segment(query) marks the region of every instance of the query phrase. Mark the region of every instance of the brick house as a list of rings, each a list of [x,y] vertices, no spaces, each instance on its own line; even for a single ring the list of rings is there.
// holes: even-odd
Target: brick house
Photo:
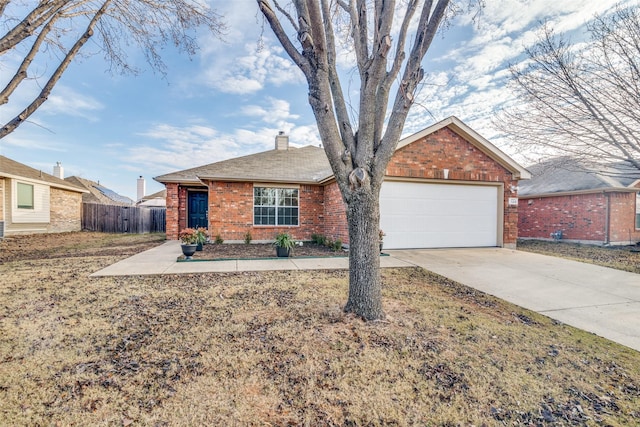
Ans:
[[[454,116],[400,141],[395,154],[388,166],[380,197],[381,225],[386,234],[385,248],[415,248],[497,246],[515,247],[517,236],[517,181],[529,178],[530,173]],[[323,149],[312,146],[298,148],[290,147],[287,136],[282,133],[276,137],[276,149],[159,176],[153,179],[166,185],[167,194],[167,239],[177,239],[182,228],[205,226],[213,236],[220,235],[226,242],[241,241],[249,231],[255,241],[271,241],[278,232],[287,231],[297,240],[310,240],[312,234],[319,234],[348,243],[345,206]]]
[[[518,233],[521,238],[552,239],[551,233],[560,231],[564,240],[586,243],[618,245],[633,244],[640,241],[640,174],[629,170],[623,171],[619,165],[605,170],[595,170],[574,159],[566,157],[560,157],[529,167],[532,174],[531,180],[521,183],[519,191],[519,214]]]
[[[65,232],[81,230],[81,211],[82,195],[87,191],[57,177],[53,176],[0,155],[0,237],[21,234]]]

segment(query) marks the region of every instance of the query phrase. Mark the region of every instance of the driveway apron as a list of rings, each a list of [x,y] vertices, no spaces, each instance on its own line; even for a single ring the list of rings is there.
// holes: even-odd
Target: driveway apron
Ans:
[[[640,351],[640,275],[560,258],[501,248],[475,248],[469,249],[399,250],[389,251],[391,256],[426,269],[466,285],[523,307],[543,314],[562,322],[604,337]]]

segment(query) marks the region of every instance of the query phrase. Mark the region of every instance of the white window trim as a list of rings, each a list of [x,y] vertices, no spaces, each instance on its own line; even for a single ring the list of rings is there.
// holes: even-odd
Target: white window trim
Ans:
[[[273,184],[266,184],[262,185],[258,184],[254,184],[254,191],[252,195],[253,199],[253,213],[252,211],[253,219],[253,227],[267,227],[271,228],[276,227],[286,227],[293,228],[300,227],[300,186],[283,185]],[[274,206],[275,210],[275,224],[256,224],[255,207],[265,207],[265,205],[255,205],[255,188],[278,189],[289,189],[298,191],[298,196],[297,198],[298,202],[298,206],[286,206],[289,207],[295,207],[298,209],[297,218],[297,225],[290,225],[278,224],[277,222],[278,217],[277,213],[278,207],[278,196],[276,191],[276,202]]]
[[[37,223],[41,224],[50,222],[50,187],[39,183],[23,179],[12,179],[11,188],[11,223]],[[33,185],[33,209],[27,208],[18,208],[17,191],[18,183]]]

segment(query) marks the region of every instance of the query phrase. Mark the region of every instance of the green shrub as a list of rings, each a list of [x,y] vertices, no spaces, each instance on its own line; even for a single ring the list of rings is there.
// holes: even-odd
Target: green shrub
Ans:
[[[220,234],[217,234],[215,237],[215,243],[218,244],[222,244],[224,241]]]
[[[286,248],[287,249],[291,249],[295,246],[295,242],[291,236],[287,233],[279,233],[276,237],[274,242],[273,244],[278,247]]]
[[[246,244],[250,244],[252,240],[252,235],[250,231],[247,231],[245,234],[244,239],[244,243]]]

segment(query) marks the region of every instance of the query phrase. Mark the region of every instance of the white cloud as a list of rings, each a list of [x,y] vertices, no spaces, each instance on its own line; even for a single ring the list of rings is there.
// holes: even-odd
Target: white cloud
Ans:
[[[201,79],[205,84],[223,93],[242,94],[251,94],[264,89],[266,85],[278,87],[285,84],[300,83],[304,81],[302,74],[296,66],[286,57],[283,49],[279,46],[271,45],[266,40],[259,49],[258,42],[249,42],[240,48],[244,54],[240,56],[229,53],[225,55],[213,55],[205,59],[207,67]]]
[[[276,124],[282,127],[289,128],[293,127],[293,123],[288,122],[297,119],[301,116],[295,114],[291,114],[290,109],[290,104],[288,101],[271,97],[266,97],[265,101],[268,105],[265,106],[253,105],[242,106],[241,113],[247,116],[258,118],[267,123],[272,124]]]
[[[54,89],[51,95],[43,105],[40,110],[42,113],[50,115],[61,115],[61,114],[83,118],[93,122],[100,120],[96,112],[104,109],[104,105],[93,97],[82,94],[67,86],[63,85],[57,85]]]

